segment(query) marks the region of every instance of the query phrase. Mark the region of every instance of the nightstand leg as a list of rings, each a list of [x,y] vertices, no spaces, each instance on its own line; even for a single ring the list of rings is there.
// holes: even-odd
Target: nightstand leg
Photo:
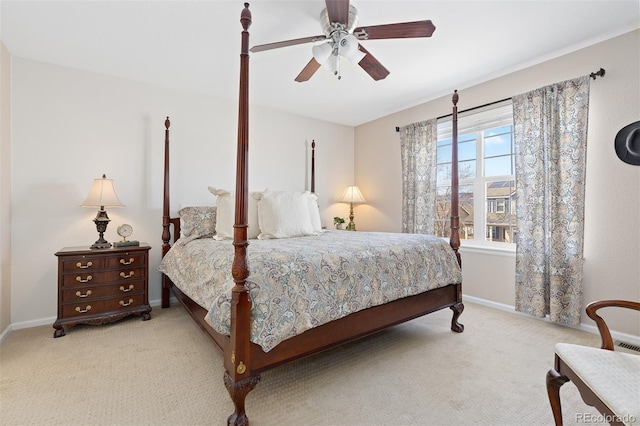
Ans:
[[[55,324],[54,326],[55,330],[54,334],[54,338],[65,336],[65,332],[62,326],[60,325],[56,326]]]

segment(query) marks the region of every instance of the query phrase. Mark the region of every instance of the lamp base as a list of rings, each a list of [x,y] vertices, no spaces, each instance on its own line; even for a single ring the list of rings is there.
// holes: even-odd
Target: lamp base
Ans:
[[[350,213],[349,218],[350,220],[346,228],[347,231],[356,231],[356,227],[354,221],[353,222],[354,216],[353,207],[353,203],[350,203]]]
[[[89,249],[105,249],[109,248],[113,245],[104,239],[103,235],[106,230],[107,226],[110,221],[106,212],[102,206],[93,221],[96,225],[97,230],[99,234],[99,238]]]
[[[111,248],[112,246],[112,244],[103,239],[99,239],[99,240],[94,243],[94,244],[90,246],[90,249],[104,249]]]

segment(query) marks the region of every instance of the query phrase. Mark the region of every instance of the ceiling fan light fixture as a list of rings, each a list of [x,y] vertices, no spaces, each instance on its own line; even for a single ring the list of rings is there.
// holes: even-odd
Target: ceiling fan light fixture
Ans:
[[[337,55],[332,55],[324,62],[323,67],[333,74],[335,75],[339,75],[339,56]]]
[[[312,54],[315,60],[320,64],[324,64],[331,55],[333,50],[333,46],[328,42],[312,46]]]
[[[341,38],[338,43],[338,51],[339,55],[349,58],[355,54],[359,51],[358,46],[359,43],[356,37],[350,34]]]
[[[349,57],[350,61],[354,64],[358,64],[366,55],[366,53],[358,49],[357,49],[355,53]]]

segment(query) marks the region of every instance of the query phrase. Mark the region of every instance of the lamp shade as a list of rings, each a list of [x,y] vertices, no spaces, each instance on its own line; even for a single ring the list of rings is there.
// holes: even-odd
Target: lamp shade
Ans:
[[[357,49],[355,53],[349,57],[350,61],[355,64],[358,64],[366,55],[366,53],[358,49]]]
[[[333,50],[332,44],[326,42],[321,44],[315,45],[312,48],[312,54],[315,60],[320,64],[324,64],[331,54]]]
[[[83,207],[124,207],[124,206],[119,199],[115,191],[112,179],[107,179],[105,174],[100,178],[94,179],[93,185],[87,198],[81,205]]]
[[[355,186],[348,186],[345,191],[342,197],[341,202],[354,203],[361,203],[366,202],[361,192],[358,187],[354,185]]]
[[[339,72],[339,57],[336,55],[331,55],[322,65],[323,67],[333,74],[337,75]]]
[[[345,36],[339,41],[338,46],[338,52],[341,56],[349,58],[358,52],[358,41],[356,37],[350,34]]]

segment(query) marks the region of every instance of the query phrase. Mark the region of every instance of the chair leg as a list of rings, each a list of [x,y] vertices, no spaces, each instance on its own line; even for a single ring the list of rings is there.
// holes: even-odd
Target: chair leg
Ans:
[[[566,376],[560,375],[555,369],[551,369],[547,372],[546,379],[546,384],[548,396],[556,426],[562,426],[563,424],[560,397],[560,387],[569,380]]]

